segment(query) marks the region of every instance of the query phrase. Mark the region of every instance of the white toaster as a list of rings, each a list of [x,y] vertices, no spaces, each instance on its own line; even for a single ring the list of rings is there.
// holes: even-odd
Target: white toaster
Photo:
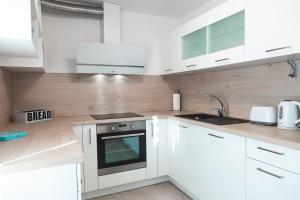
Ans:
[[[277,124],[277,110],[275,107],[267,106],[255,106],[251,108],[250,117],[250,119],[251,123],[255,124],[266,125],[272,126]]]

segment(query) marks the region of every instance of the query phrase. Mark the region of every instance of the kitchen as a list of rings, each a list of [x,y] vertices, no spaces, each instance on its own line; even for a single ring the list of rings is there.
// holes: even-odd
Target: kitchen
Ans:
[[[297,68],[300,57],[300,45],[297,13],[300,3],[295,0],[282,1],[278,0],[217,0],[159,1],[129,0],[109,1],[87,0],[5,0],[0,5],[0,21],[3,28],[0,33],[0,200],[47,199],[67,200],[92,199],[96,200],[113,199],[130,200],[139,199],[264,200],[300,200],[298,188],[300,181],[300,135],[299,122],[300,80]]]

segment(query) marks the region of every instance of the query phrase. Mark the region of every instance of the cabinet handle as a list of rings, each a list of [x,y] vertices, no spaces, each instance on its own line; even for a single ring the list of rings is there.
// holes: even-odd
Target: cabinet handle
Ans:
[[[152,121],[151,123],[151,136],[153,139],[154,135],[154,125]]]
[[[284,46],[286,47],[282,47],[271,49],[266,50],[265,52],[268,52],[266,53],[271,52],[285,49],[289,49],[292,47],[290,46]]]
[[[193,65],[189,65],[185,67],[187,68],[194,67],[198,65],[194,64]]]
[[[117,136],[112,136],[102,137],[102,140],[116,139],[120,138],[133,137],[142,136],[146,134],[144,133],[138,133],[134,134],[129,134]]]
[[[285,177],[281,176],[280,176],[273,173],[267,171],[260,168],[257,168],[257,170],[264,173],[272,176],[277,178],[282,179]]]
[[[261,147],[257,147],[257,149],[268,152],[279,155],[283,156],[285,154],[282,152],[278,152],[268,149]]]
[[[89,130],[89,144],[92,144],[91,131],[90,127]]]
[[[223,139],[224,139],[224,137],[216,135],[209,133],[208,135],[216,138]]]
[[[165,73],[166,72],[172,71],[172,69],[165,69]]]
[[[224,61],[230,60],[230,58],[225,58],[223,59],[215,60],[216,63]]]
[[[185,129],[189,127],[187,127],[182,125],[176,125],[181,128],[185,128]]]

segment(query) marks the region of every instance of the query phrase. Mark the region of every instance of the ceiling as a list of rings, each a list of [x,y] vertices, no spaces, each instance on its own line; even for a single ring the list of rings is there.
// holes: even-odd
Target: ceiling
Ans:
[[[75,0],[78,1],[96,3],[103,2],[103,1],[111,3],[113,3],[121,5],[122,10],[132,11],[136,12],[140,12],[150,14],[169,17],[174,18],[182,18],[201,7],[210,2],[212,0]]]

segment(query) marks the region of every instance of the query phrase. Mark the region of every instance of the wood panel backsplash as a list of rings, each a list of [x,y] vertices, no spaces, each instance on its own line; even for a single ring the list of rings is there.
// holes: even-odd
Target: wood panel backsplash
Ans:
[[[267,105],[276,106],[280,101],[285,99],[300,100],[300,72],[296,78],[288,78],[290,67],[286,62],[256,66],[245,68],[240,68],[221,70],[211,71],[188,75],[184,75],[164,78],[170,82],[175,82],[177,88],[181,89],[182,97],[182,106],[183,110],[193,111],[197,112],[214,113],[210,108],[214,108],[219,104],[215,101],[203,96],[203,94],[213,94],[223,99],[226,103],[227,115],[234,117],[249,119],[249,113],[252,106],[257,105]],[[300,67],[300,62],[297,63]]]
[[[248,119],[250,108],[255,105],[267,105],[276,106],[282,100],[287,99],[300,100],[300,72],[297,78],[288,78],[290,67],[286,62],[241,68],[228,69],[204,72],[188,75],[164,76],[123,76],[60,74],[24,73],[13,73],[13,106],[14,110],[45,107],[55,110],[56,115],[75,115],[95,113],[103,113],[137,111],[147,111],[168,110],[172,109],[172,89],[179,88],[182,94],[182,110],[197,112],[214,113],[211,109],[218,105],[216,101],[203,96],[203,94],[213,94],[218,96],[226,102],[227,115],[242,118]]]
[[[11,73],[6,70],[2,68],[0,68],[0,125],[6,124],[10,119],[11,108],[12,104],[11,105],[12,100],[12,96],[11,89],[12,91],[11,82]]]
[[[140,111],[170,110],[172,101],[172,91],[169,86],[161,76],[138,76],[106,75],[51,74],[35,73],[13,73],[13,80],[14,110],[19,110],[35,108],[45,108],[54,109],[56,116],[79,115],[83,114]]]

